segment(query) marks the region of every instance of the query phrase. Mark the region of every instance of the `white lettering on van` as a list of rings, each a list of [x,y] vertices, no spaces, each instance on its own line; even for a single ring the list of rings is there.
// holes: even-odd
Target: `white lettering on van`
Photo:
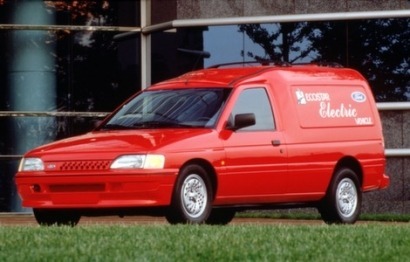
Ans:
[[[305,93],[305,97],[306,101],[314,101],[319,102],[326,101],[330,101],[330,95],[328,93],[324,93],[318,92],[316,93]]]
[[[346,107],[342,102],[339,107],[335,108],[332,108],[330,102],[321,102],[320,105],[319,113],[322,118],[356,118],[357,116],[357,110],[350,105],[350,104]]]
[[[357,125],[372,125],[373,123],[372,118],[370,117],[357,117],[359,118],[355,118],[355,121]]]
[[[308,103],[306,102],[317,102],[330,101],[330,97],[329,93],[322,92],[304,93],[302,90],[298,89],[297,89],[295,93],[296,95],[297,103],[303,105]]]

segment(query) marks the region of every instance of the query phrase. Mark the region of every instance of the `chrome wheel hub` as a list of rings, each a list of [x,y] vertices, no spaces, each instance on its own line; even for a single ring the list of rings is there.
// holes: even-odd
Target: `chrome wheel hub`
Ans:
[[[186,212],[190,217],[194,218],[198,217],[202,215],[206,207],[207,201],[207,191],[206,186],[203,180],[200,176],[195,174],[190,174],[185,180],[182,186],[181,194],[181,198],[183,207]]]
[[[337,207],[341,215],[345,217],[349,217],[353,215],[353,214],[356,210],[357,206],[358,196],[356,187],[354,183],[351,179],[347,178],[345,178],[341,180],[341,181],[338,185],[337,189],[336,194]]]

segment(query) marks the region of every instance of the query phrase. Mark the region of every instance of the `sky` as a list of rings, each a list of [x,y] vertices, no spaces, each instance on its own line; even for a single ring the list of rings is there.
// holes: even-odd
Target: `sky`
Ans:
[[[242,50],[250,51],[258,54],[259,55],[263,56],[264,52],[262,48],[252,42],[247,36],[240,32],[238,26],[234,25],[230,26],[215,26],[209,27],[209,30],[204,32],[204,50],[210,53],[212,57],[205,59],[204,63],[205,67],[208,67],[217,64],[223,63],[238,62],[242,62],[244,58],[240,55]],[[251,58],[245,57],[247,61],[252,60]],[[214,41],[217,39],[219,41]]]
[[[207,31],[204,31],[204,50],[210,53],[212,56],[204,61],[204,66],[207,67],[217,64],[226,63],[248,61],[252,61],[255,59],[245,56],[245,60],[241,55],[241,51],[244,50],[244,53],[250,52],[261,57],[265,57],[265,52],[263,48],[253,42],[245,33],[239,32],[239,27],[236,25],[232,25],[228,26],[210,26]],[[299,59],[295,62],[310,62],[318,55],[312,51],[309,55],[302,59]],[[275,24],[266,24],[262,26],[270,32],[278,31],[278,26]],[[307,47],[311,43],[305,39],[300,43],[294,43],[300,46],[303,50],[303,46]],[[290,53],[291,59],[300,53]]]

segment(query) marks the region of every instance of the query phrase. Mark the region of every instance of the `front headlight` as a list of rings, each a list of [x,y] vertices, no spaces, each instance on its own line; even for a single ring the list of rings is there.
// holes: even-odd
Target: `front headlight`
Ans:
[[[161,169],[164,167],[165,161],[165,157],[162,155],[153,155],[149,154],[147,155],[126,155],[118,157],[111,165],[111,169]]]
[[[44,169],[44,165],[43,161],[39,158],[23,158],[20,163],[18,171],[43,171]]]

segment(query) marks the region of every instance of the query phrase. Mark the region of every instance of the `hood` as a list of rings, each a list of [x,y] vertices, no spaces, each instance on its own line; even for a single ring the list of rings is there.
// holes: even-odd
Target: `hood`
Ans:
[[[32,156],[41,157],[45,160],[50,159],[62,159],[66,160],[71,159],[90,159],[91,157],[95,159],[109,159],[120,154],[158,152],[162,152],[168,150],[176,150],[184,148],[184,144],[189,144],[190,148],[204,145],[203,141],[215,141],[215,139],[208,139],[203,136],[211,136],[216,131],[209,129],[171,129],[149,130],[145,129],[143,130],[99,131],[92,132],[87,134],[58,141],[39,147],[27,153],[24,157]],[[197,139],[203,143],[196,143]]]

